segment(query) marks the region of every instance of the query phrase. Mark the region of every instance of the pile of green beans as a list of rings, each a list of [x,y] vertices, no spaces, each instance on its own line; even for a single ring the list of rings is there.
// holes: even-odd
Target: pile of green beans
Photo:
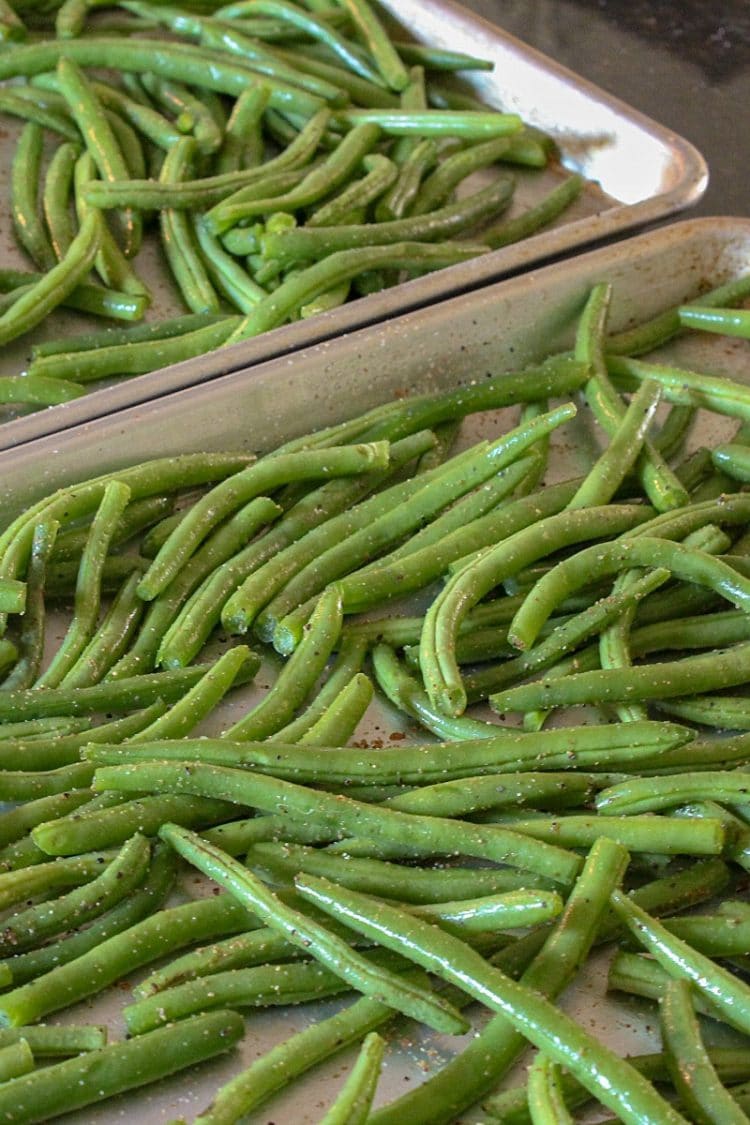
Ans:
[[[31,354],[25,371],[0,378],[0,405],[20,404],[25,410],[71,401],[102,379],[144,374],[340,305],[346,301],[528,237],[560,216],[583,189],[581,178],[562,169],[553,140],[509,114],[439,85],[442,75],[493,68],[491,62],[456,52],[394,41],[371,1],[254,0],[251,5],[151,0],[62,0],[41,6],[4,0],[0,12],[0,112],[22,123],[10,175],[13,228],[26,268],[0,271],[0,341],[29,340]],[[60,316],[60,340],[51,325],[36,329],[62,306],[134,327],[104,327],[73,335],[75,322]],[[514,202],[516,180],[544,177],[553,189],[532,207]],[[150,246],[155,248],[168,284],[169,306],[152,309]]]
[[[338,998],[338,1008],[232,1072],[195,1119],[202,1125],[237,1123],[336,1051],[359,1046],[361,1054],[323,1121],[450,1125],[479,1103],[487,1121],[561,1122],[592,1099],[631,1125],[747,1120],[750,1051],[714,1049],[704,1021],[722,1022],[725,1037],[750,1035],[750,906],[743,900],[750,863],[750,521],[749,392],[739,380],[651,362],[650,349],[721,323],[736,333],[748,276],[619,336],[608,332],[609,285],[585,293],[572,352],[442,393],[399,398],[262,454],[190,454],[105,473],[43,497],[0,530],[0,800],[14,803],[0,821],[0,1115],[20,1122],[45,1121],[158,1079],[233,1047],[254,1010]],[[659,1003],[659,1055],[624,1060],[556,1005],[597,944],[611,946],[608,988]],[[377,1087],[382,1061],[409,1030],[408,1019],[456,1039],[455,1056],[389,1103]],[[52,1020],[116,986],[129,1039],[108,1043],[97,1026],[60,1029]],[[583,475],[561,482],[557,450],[593,418],[602,448]],[[727,441],[693,453],[687,434],[699,407],[724,422]],[[537,1049],[524,1087],[497,1090],[529,1043]],[[375,696],[398,734],[391,745],[368,737]],[[462,426],[475,413],[490,434],[473,444]],[[252,0],[270,21],[288,0]],[[191,315],[180,323],[192,333],[220,323]],[[118,221],[137,239],[125,200]],[[214,892],[195,897],[196,872]]]

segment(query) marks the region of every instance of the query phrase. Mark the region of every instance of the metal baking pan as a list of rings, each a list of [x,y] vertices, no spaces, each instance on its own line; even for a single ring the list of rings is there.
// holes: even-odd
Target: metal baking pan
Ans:
[[[459,297],[255,367],[252,371],[240,370],[214,380],[0,453],[0,526],[25,506],[56,487],[147,458],[208,449],[250,448],[262,451],[314,427],[330,424],[396,396],[455,386],[531,363],[550,348],[569,346],[576,317],[593,282],[609,279],[614,285],[612,327],[618,330],[745,272],[750,265],[750,220],[704,219],[674,225]],[[241,1066],[333,1006],[329,1004],[249,1015],[247,1036],[239,1052],[196,1071],[69,1118],[73,1121],[114,1125],[124,1119],[149,1125],[196,1112],[208,1102],[213,1091]],[[606,955],[597,955],[565,1001],[566,1009],[621,1053],[655,1049],[653,1016],[647,1007],[603,995]],[[316,1071],[247,1120],[254,1124],[313,1125],[337,1091],[352,1057],[350,1052]],[[378,1101],[391,1100],[448,1059],[460,1041],[399,1031],[381,1081]],[[748,377],[748,343],[707,336],[678,341],[665,352],[713,371]],[[370,710],[357,735],[381,745],[393,737],[424,738],[384,704]],[[60,1019],[106,1022],[118,1038],[124,1033],[119,1013],[129,994],[122,986]],[[596,436],[582,422],[577,432],[567,428],[553,455],[554,474],[562,479],[578,472],[582,452]],[[211,734],[239,716],[248,705],[248,692],[263,691],[261,687],[244,689],[202,731]],[[714,419],[695,428],[693,444],[724,439],[733,427]],[[506,419],[484,415],[467,424],[467,440],[499,430]],[[461,1120],[470,1125],[482,1118],[469,1112]]]
[[[520,113],[527,122],[548,132],[557,140],[565,167],[583,174],[590,181],[581,198],[555,224],[524,241],[353,302],[331,312],[274,330],[260,338],[134,379],[124,380],[68,404],[19,417],[0,427],[0,448],[5,448],[249,366],[479,286],[605,238],[611,238],[674,214],[698,201],[707,184],[707,168],[694,146],[485,20],[448,0],[384,0],[383,5],[402,36],[492,59],[496,66],[493,72],[468,72],[462,81],[489,105]],[[519,170],[515,208],[524,209],[546,193],[559,181],[559,169],[553,167],[541,173]],[[148,279],[154,288],[158,316],[176,315],[181,306],[165,272],[152,261]],[[23,369],[28,343],[21,341],[4,352],[0,373],[13,373]],[[9,233],[0,230],[10,264],[20,260]],[[53,316],[43,331],[44,336],[60,335],[60,322]],[[0,170],[0,190],[9,175],[10,158]]]

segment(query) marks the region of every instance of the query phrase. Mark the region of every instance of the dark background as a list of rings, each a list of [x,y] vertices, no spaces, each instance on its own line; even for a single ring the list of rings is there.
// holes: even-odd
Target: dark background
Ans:
[[[691,215],[750,215],[750,0],[537,0],[462,0],[464,5],[693,142],[709,165],[710,181],[706,194]]]

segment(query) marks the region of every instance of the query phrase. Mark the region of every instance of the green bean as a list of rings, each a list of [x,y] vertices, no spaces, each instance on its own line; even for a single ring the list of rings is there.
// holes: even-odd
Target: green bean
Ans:
[[[196,1125],[233,1125],[241,1116],[266,1100],[290,1080],[391,1020],[396,1013],[381,1001],[364,997],[331,1017],[317,1022],[292,1036],[263,1055],[219,1090],[208,1108],[196,1118]],[[423,979],[419,973],[410,975],[415,982]]]
[[[200,217],[193,215],[192,228],[199,247],[206,270],[220,292],[241,312],[247,314],[268,293],[243,269],[238,265],[233,257],[225,252],[219,240],[209,232]]]
[[[365,80],[379,84],[381,80],[377,72],[362,57],[352,44],[326,23],[286,0],[255,0],[254,9],[259,13],[278,18],[288,23],[293,27],[314,39],[324,43],[341,61],[344,65]]]
[[[17,1043],[0,1048],[0,1084],[17,1077],[27,1074],[35,1068],[34,1056],[26,1039],[19,1039]]]
[[[371,1032],[365,1037],[356,1063],[335,1101],[321,1119],[321,1125],[363,1125],[369,1115],[381,1069],[383,1056],[386,1044],[384,1039],[375,1032]]]
[[[563,901],[557,893],[542,890],[528,891],[524,889],[499,895],[456,901],[447,900],[436,904],[425,904],[407,907],[409,911],[419,917],[437,923],[442,928],[460,937],[476,933],[536,925],[560,914],[563,908]]]
[[[186,306],[194,313],[212,312],[219,313],[219,301],[197,248],[192,224],[184,212],[166,208],[160,214],[161,243],[174,278]],[[160,175],[160,183],[169,184],[190,179],[196,148],[196,140],[185,136],[166,155]]]
[[[11,969],[14,986],[19,987],[61,966],[71,963],[99,944],[132,927],[160,908],[170,892],[174,882],[176,865],[171,850],[157,842],[153,851],[153,860],[143,882],[134,892],[112,909],[83,929],[42,947],[10,958],[6,962]],[[105,1044],[106,1036],[97,1043],[92,1035],[88,1046],[77,1037],[71,1044],[61,1035],[62,1042],[52,1041],[45,1053],[72,1054],[84,1049],[94,1049]],[[69,1030],[49,1028],[49,1032]],[[0,1032],[0,1044],[4,1040]]]
[[[375,209],[375,216],[378,221],[389,221],[403,218],[408,212],[419,190],[424,177],[434,166],[437,160],[437,145],[433,139],[428,138],[414,142],[413,147],[408,156],[401,164],[397,180],[385,195],[378,202]],[[411,138],[401,138],[411,144]]]
[[[355,27],[362,37],[379,72],[388,87],[396,91],[402,90],[408,83],[408,74],[378,17],[367,0],[343,0],[343,4]]]
[[[388,471],[375,471],[358,477],[338,479],[311,491],[293,506],[283,519],[264,536],[218,566],[212,574],[208,574],[187,601],[165,635],[158,653],[158,660],[168,667],[187,665],[199,650],[218,621],[230,596],[251,573],[307,532],[375,489],[387,477]],[[414,453],[423,451],[430,445],[431,435],[423,434],[392,444],[389,464],[394,470],[408,462]],[[209,540],[206,547],[195,556],[196,561],[213,540]],[[182,572],[186,572],[194,565],[189,562]]]
[[[246,646],[240,645],[229,650],[221,656],[186,694],[162,715],[132,737],[132,742],[142,742],[160,738],[178,737],[188,733],[217,706],[239,677],[246,683],[248,676],[252,678],[260,667],[260,657]]]
[[[147,1084],[231,1049],[244,1033],[244,1023],[237,1013],[220,1011],[195,1017],[176,1026],[157,1030],[150,1035],[101,1048],[5,1083],[0,1090],[1,1113],[11,1113],[19,1123],[41,1122],[97,1102],[129,1089]]]
[[[411,959],[428,964],[431,969],[502,1014],[506,1029],[508,1024],[569,1069],[604,1103],[615,1109],[624,1121],[683,1121],[632,1068],[609,1052],[557,1009],[539,992],[525,984],[517,984],[498,969],[491,966],[458,939],[436,931],[428,924],[408,917],[403,912],[355,892],[344,890],[311,875],[297,878],[296,885],[302,895],[360,932],[364,930],[384,944],[398,948]],[[443,1107],[435,1106],[438,1116],[432,1120],[448,1120]],[[387,1119],[389,1109],[373,1116],[373,1121]],[[624,856],[620,853],[620,871],[624,865]],[[410,1121],[420,1120],[415,1116],[409,1116]]]
[[[264,965],[281,958],[296,959],[302,956],[300,951],[291,946],[281,935],[269,927],[263,926],[246,933],[241,933],[209,945],[192,950],[150,974],[133,991],[136,1001],[140,1001],[195,980],[234,970]]]
[[[260,334],[283,323],[301,307],[323,292],[370,269],[417,269],[425,271],[442,268],[470,259],[487,251],[482,243],[446,241],[437,245],[414,242],[395,243],[389,246],[369,246],[362,249],[339,251],[287,278],[276,290],[258,303],[253,311],[246,317],[226,343],[231,344]]]
[[[522,134],[514,134],[508,137],[503,137],[473,145],[454,154],[443,160],[422,185],[411,210],[412,214],[421,215],[444,205],[457,185],[472,173],[501,161],[513,162],[542,168],[547,162],[546,152],[538,143]]]
[[[544,817],[500,819],[515,831],[568,848],[588,847],[597,839],[603,837],[614,839],[633,852],[648,852],[669,855],[681,854],[718,855],[724,852],[727,837],[722,822],[714,818],[697,820],[693,823],[683,822],[675,817],[634,816],[630,815],[601,817],[572,814],[553,819]]]
[[[422,854],[444,854],[453,852],[487,858],[520,866],[563,882],[570,880],[576,873],[580,861],[570,853],[496,826],[486,828],[467,823],[414,815],[372,806],[340,796],[311,791],[305,787],[257,773],[194,762],[141,762],[131,765],[102,767],[97,772],[94,788],[100,790],[173,792],[212,796],[221,785],[223,799],[277,813],[286,809],[305,820],[311,827],[332,829],[335,837],[345,834],[371,837]]]
[[[36,343],[31,348],[32,360],[40,359],[63,353],[86,352],[100,349],[118,344],[130,344],[161,339],[167,339],[216,322],[222,318],[207,314],[188,314],[161,321],[122,328],[108,328],[80,335]]]
[[[525,888],[528,881],[526,877],[509,869],[456,867],[442,865],[430,868],[399,865],[385,861],[338,855],[332,852],[285,842],[280,844],[256,842],[247,854],[247,863],[267,881],[289,883],[299,871],[323,875],[345,886],[371,894],[416,904],[427,904],[454,899],[501,894]]]
[[[30,687],[38,675],[43,655],[45,624],[45,613],[44,592],[47,564],[53,549],[59,525],[57,521],[39,523],[34,529],[26,581],[25,609],[19,638],[20,654],[18,662],[3,682],[3,691]]]
[[[380,130],[375,125],[364,125],[349,132],[333,152],[319,166],[312,169],[298,185],[285,194],[274,196],[247,198],[244,192],[240,198],[232,197],[223,201],[207,212],[204,218],[207,227],[212,233],[221,234],[239,222],[268,212],[291,211],[314,203],[347,181],[364,156],[371,152],[380,137]]]
[[[181,84],[146,74],[141,79],[145,89],[158,105],[168,111],[178,120],[182,118],[193,120],[190,131],[198,152],[204,155],[211,155],[217,152],[223,142],[223,130],[217,123],[202,101]]]
[[[96,1050],[106,1045],[107,1034],[105,1028],[93,1025],[73,1026],[47,1026],[43,1025],[0,1030],[0,1045],[4,1048],[24,1040],[27,1042],[35,1058],[73,1055],[92,1050]]]
[[[22,76],[31,76],[54,69],[61,57],[81,65],[138,73],[153,73],[160,77],[238,97],[246,86],[255,79],[255,72],[237,62],[229,62],[222,53],[185,44],[161,41],[155,50],[154,41],[93,36],[79,39],[46,41],[16,48],[12,53],[4,54],[0,72],[0,79]],[[322,100],[302,90],[269,78],[265,80],[271,88],[270,105],[281,110],[298,111],[308,117],[322,107]]]
[[[50,162],[45,180],[43,196],[43,207],[46,221],[55,255],[58,261],[62,260],[69,249],[74,237],[74,228],[70,208],[74,169],[79,153],[78,145],[70,142],[59,146]]]
[[[0,932],[0,953],[5,956],[33,948],[49,937],[77,927],[98,917],[134,891],[143,881],[150,857],[149,845],[144,837],[135,835],[124,845],[121,851],[101,873],[87,884],[53,900],[15,913],[6,919]]]
[[[99,509],[92,523],[87,545],[81,558],[76,587],[76,595],[73,619],[60,646],[47,669],[37,681],[38,686],[57,687],[76,662],[92,635],[95,628],[100,604],[101,571],[113,532],[131,496],[130,489],[123,482],[113,481],[106,486]]]
[[[621,752],[625,760],[638,761],[639,757],[660,757],[685,745],[687,755],[693,751],[691,731],[670,723],[645,721],[623,730],[607,725],[574,727],[531,734],[487,723],[491,736],[469,740],[385,747],[375,752],[352,747],[329,747],[315,750],[275,740],[257,742],[201,737],[148,741],[141,744],[129,739],[127,745],[98,743],[87,748],[86,760],[126,768],[126,763],[146,764],[177,762],[226,767],[227,780],[239,781],[239,773],[247,770],[250,790],[259,769],[269,783],[272,776],[313,785],[373,784],[428,785],[432,783],[491,774],[527,772],[520,769],[524,764],[534,771],[562,769],[573,753],[579,766],[590,759],[602,763]],[[129,789],[127,773],[114,774]]]
[[[749,990],[747,985],[721,966],[694,950],[685,942],[669,933],[662,924],[650,916],[619,891],[614,891],[611,897],[612,908],[630,931],[653,956],[658,964],[678,979],[690,981],[701,996],[708,1000],[724,1021],[743,1032],[750,1023]]]
[[[41,178],[41,168],[43,147],[43,128],[31,120],[22,130],[11,167],[11,202],[13,214],[13,225],[17,240],[38,268],[42,270],[50,270],[55,264],[54,251],[41,222],[39,213],[38,188]]]
[[[495,674],[482,680],[482,690],[494,691],[553,665],[567,652],[575,648],[593,632],[600,630],[627,610],[637,608],[638,601],[663,584],[670,576],[669,570],[662,566],[647,574],[621,591],[615,592],[557,626],[541,643],[534,645],[521,655],[500,665]],[[514,632],[515,624],[521,614],[527,614],[522,618],[524,623],[529,619],[526,609],[539,592],[539,583],[537,583],[515,615],[508,633],[508,640],[518,648],[518,634]],[[475,696],[476,684],[475,680],[471,694]]]
[[[635,381],[637,386],[645,379],[659,383],[663,390],[665,401],[697,407],[702,406],[717,413],[739,418],[744,421],[750,420],[750,398],[742,384],[727,378],[698,373],[674,366],[650,363],[637,359],[617,355],[606,357],[609,372],[619,380]]]
[[[392,245],[404,242],[430,242],[462,235],[508,205],[513,191],[513,182],[509,178],[497,180],[470,196],[432,211],[428,214],[409,217],[382,223],[318,228],[307,225],[303,228],[266,234],[261,239],[262,256],[287,264],[324,258],[329,255],[358,248]]]
[[[602,284],[593,288],[579,322],[576,339],[575,355],[591,363],[593,375],[586,387],[587,400],[596,419],[609,434],[613,435],[619,428],[625,413],[625,407],[609,378],[607,364],[604,353],[607,317],[611,295],[611,286]],[[649,499],[659,511],[668,511],[687,503],[687,494],[650,439],[645,439],[643,451],[637,463],[639,476]]]
[[[257,1008],[304,1003],[340,994],[348,989],[340,975],[314,961],[264,964],[219,972],[171,987],[128,1006],[123,1011],[130,1036],[140,1036],[166,1024],[171,1024],[202,1011],[231,1006],[235,1009]]]
[[[242,504],[288,481],[344,476],[386,468],[388,461],[388,444],[381,442],[264,458],[215,488],[197,502],[161,548],[139,586],[139,594],[147,600],[153,600],[170,582],[192,555],[208,531]]]
[[[25,375],[0,377],[0,404],[19,403],[37,406],[52,406],[75,400],[86,392],[81,385],[68,380],[49,379],[42,376],[26,374]]]
[[[703,773],[693,773],[685,772],[673,778],[674,800],[668,790],[665,779],[634,779],[621,783],[603,791],[597,798],[597,811],[603,815],[627,815],[683,804],[687,801],[709,799],[729,804],[737,804],[745,801],[747,784],[750,780],[746,770],[739,769],[732,772],[710,771]]]
[[[57,890],[72,887],[77,887],[96,878],[104,866],[112,857],[111,853],[91,853],[75,857],[38,864],[26,870],[0,872],[0,903],[3,909],[7,909],[16,903],[43,895],[47,896]]]
[[[68,105],[72,116],[96,164],[102,179],[111,180],[128,178],[128,168],[120,143],[104,113],[93,88],[84,74],[74,61],[63,56],[58,63],[57,70],[61,91]],[[140,245],[141,236],[140,217],[131,211],[123,211],[118,218],[126,258],[134,256]]]
[[[434,544],[408,553],[405,558],[389,556],[372,564],[365,570],[348,575],[340,581],[345,609],[351,612],[361,612],[394,597],[423,587],[444,573],[449,563],[510,536],[537,520],[553,515],[562,510],[575,491],[578,481],[553,486],[498,508],[475,520],[471,526],[456,529]]]
[[[137,586],[141,572],[136,569],[124,582],[94,635],[81,652],[78,658],[63,678],[60,687],[80,687],[99,682],[128,645],[145,609],[143,602],[137,596]]]
[[[569,419],[574,408],[563,406],[511,431],[488,448],[480,445],[450,461],[431,479],[415,492],[400,505],[351,535],[345,542],[329,547],[295,574],[269,602],[259,616],[256,628],[262,637],[273,633],[274,646],[283,653],[293,649],[300,637],[311,599],[326,582],[336,581],[373,555],[445,508],[447,504],[509,464],[532,444]]]
[[[320,110],[308,123],[295,140],[282,153],[257,168],[219,174],[187,183],[162,186],[151,180],[139,182],[126,181],[115,185],[92,182],[85,195],[92,205],[106,208],[118,206],[126,202],[144,209],[159,210],[166,206],[183,209],[214,207],[233,193],[245,188],[252,188],[252,198],[257,198],[260,192],[265,195],[288,190],[303,178],[300,168],[309,163],[317,149],[330,117],[329,110]]]
[[[161,824],[167,819],[188,827],[203,828],[232,818],[236,811],[226,802],[218,800],[155,795],[137,798],[103,810],[80,810],[77,815],[45,821],[33,830],[32,839],[46,853],[52,855],[73,855],[96,848],[113,847],[125,842],[136,832],[148,836],[156,835]]]
[[[387,136],[403,136],[418,135],[423,137],[438,136],[458,137],[464,140],[484,141],[497,137],[517,133],[522,127],[521,119],[516,114],[485,110],[481,112],[458,110],[431,110],[420,112],[396,109],[350,109],[334,113],[334,122],[350,127],[366,123],[376,123]]]
[[[374,690],[371,679],[362,673],[356,673],[332,701],[324,712],[299,739],[301,744],[312,745],[345,745],[353,735],[373,698]]]
[[[750,644],[745,643],[704,655],[694,656],[678,661],[669,661],[632,668],[582,672],[562,679],[543,679],[533,684],[512,688],[491,697],[491,705],[500,713],[511,711],[591,703],[646,701],[652,699],[688,696],[696,693],[731,687],[746,680],[747,670],[746,662],[750,659]]]
[[[205,664],[177,670],[136,676],[75,689],[45,689],[44,693],[35,689],[8,691],[0,691],[0,718],[4,721],[17,721],[48,716],[85,715],[113,711],[128,711],[153,704],[157,700],[168,702],[179,698],[205,673]]]
[[[447,740],[492,738],[498,730],[496,725],[462,715],[457,717],[446,716],[442,710],[433,704],[420,682],[408,673],[392,649],[383,643],[377,643],[372,652],[373,665],[379,687],[393,704],[416,720],[423,727],[439,737]]]
[[[647,431],[661,397],[661,388],[646,380],[633,398],[624,415],[620,425],[612,437],[606,450],[591,469],[569,507],[580,507],[610,502],[640,454]]]
[[[125,929],[106,937],[71,960],[57,964],[3,995],[0,1004],[0,1014],[5,1025],[16,1026],[30,1022],[96,994],[136,969],[187,945],[207,938],[248,929],[253,923],[250,915],[228,896],[189,902],[151,914]]]
[[[114,289],[120,289],[136,298],[141,298],[144,310],[152,300],[149,290],[137,275],[106,224],[102,218],[101,225],[101,240],[95,263],[96,270],[104,283]],[[90,183],[97,180],[97,170],[96,163],[91,153],[87,149],[78,159],[74,172],[74,182],[75,204],[79,222],[83,223],[96,209],[91,206],[85,198],[85,191]]]
[[[270,95],[269,88],[260,84],[253,87],[248,87],[236,100],[225,131],[222,145],[215,162],[218,175],[243,169],[256,167],[262,163],[264,145],[262,133],[262,120]]]
[[[716,593],[727,598],[740,608],[750,607],[750,585],[731,567],[707,554],[668,540],[644,536],[584,549],[551,570],[536,583],[514,618],[509,632],[510,642],[520,649],[532,645],[542,626],[562,601],[578,588],[628,567],[659,567],[670,571],[679,579],[707,586]]]
[[[381,196],[395,181],[397,174],[396,165],[386,157],[375,154],[363,158],[362,164],[367,174],[359,180],[353,182],[332,199],[318,207],[307,219],[306,227],[332,226],[347,221],[346,217],[353,208],[366,207]]]
[[[539,1052],[528,1071],[528,1105],[530,1118],[533,1125],[572,1125],[573,1119],[567,1109],[562,1089],[560,1068],[544,1052]]]
[[[347,93],[352,103],[371,108],[381,108],[398,107],[399,97],[383,86],[362,78],[351,71],[334,63],[335,56],[328,56],[326,61],[315,52],[315,47],[311,44],[302,52],[276,47],[275,52],[278,57],[291,65],[296,65],[299,69],[328,81]]]
[[[699,305],[684,305],[677,310],[680,324],[684,327],[689,328],[743,338],[747,338],[750,331],[750,317],[748,310],[717,307],[706,307]]]
[[[676,980],[669,983],[660,1005],[660,1023],[669,1073],[682,1103],[695,1121],[708,1125],[719,1120],[737,1125],[748,1120],[720,1080],[702,1040],[700,1030],[691,999],[691,989],[686,981]]]
[[[262,496],[247,504],[210,536],[170,584],[165,592],[152,602],[135,643],[109,672],[108,679],[118,679],[153,667],[155,662],[161,662],[160,652],[164,651],[164,663],[169,665],[168,653],[173,639],[172,627],[179,639],[182,634],[180,606],[203,579],[209,577],[248,542],[262,524],[279,514],[280,509],[270,500]]]
[[[618,531],[642,522],[642,511],[625,507],[607,506],[599,508],[566,512],[544,519],[481,553],[473,562],[452,577],[427,613],[420,646],[420,661],[428,694],[448,715],[459,715],[465,706],[465,694],[455,656],[455,637],[458,626],[468,610],[505,577],[550,551],[594,536]]]
[[[189,831],[167,823],[160,833],[183,857],[224,886],[241,902],[275,929],[284,934],[293,945],[300,947],[352,986],[385,1001],[398,1010],[416,1016],[437,1029],[455,1033],[467,1030],[467,1023],[453,1007],[423,988],[402,979],[388,969],[375,970],[367,960],[354,952],[346,942],[296,910],[286,906],[256,878],[236,861]]]
[[[33,827],[51,817],[59,816],[78,807],[90,799],[91,795],[88,791],[69,792],[36,800],[0,814],[0,847],[4,847],[22,838]]]
[[[607,780],[600,775],[580,772],[571,773],[551,772],[510,773],[482,775],[424,785],[410,792],[399,794],[384,801],[387,806],[410,812],[420,812],[442,816],[462,816],[488,809],[504,808],[509,805],[556,809],[584,805],[597,790],[606,786]]]
[[[48,273],[17,298],[8,311],[0,317],[0,342],[5,343],[29,331],[39,323],[73,291],[89,270],[98,251],[101,235],[101,220],[98,214],[93,213],[84,222],[64,258],[50,269]]]
[[[712,461],[717,467],[736,479],[746,483],[750,479],[750,462],[747,449],[744,445],[737,443],[726,443],[713,449],[711,453]]]
[[[28,372],[40,378],[45,373],[56,380],[67,371],[76,371],[84,383],[115,375],[137,375],[202,354],[221,346],[238,324],[238,317],[217,317],[213,322],[178,335],[131,343],[125,342],[90,350],[83,355],[79,351],[63,352],[33,360]]]

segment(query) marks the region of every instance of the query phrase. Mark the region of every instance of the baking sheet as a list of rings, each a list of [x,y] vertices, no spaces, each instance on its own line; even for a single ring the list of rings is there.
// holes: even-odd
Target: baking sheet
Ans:
[[[22,507],[58,486],[141,459],[203,449],[248,448],[262,451],[313,426],[329,424],[396,395],[450,386],[530,363],[551,347],[569,344],[574,321],[592,283],[606,278],[614,283],[613,328],[623,327],[750,269],[750,221],[703,219],[677,225],[452,300],[255,368],[251,380],[239,372],[19,448],[0,452],[0,518],[3,524]],[[124,1121],[155,1125],[178,1115],[194,1116],[219,1085],[274,1044],[336,1008],[334,1001],[285,1011],[251,1012],[241,1051],[140,1092],[66,1118],[74,1122],[112,1125]],[[605,997],[606,954],[596,954],[563,1004],[585,1027],[622,1053],[656,1049],[653,1009],[641,1002]],[[253,1125],[314,1125],[335,1096],[356,1053],[347,1050],[246,1119]],[[423,1033],[400,1023],[379,1088],[378,1102],[392,1099],[437,1069],[461,1044],[460,1039]],[[669,354],[750,381],[750,343],[706,335],[670,344]],[[124,1034],[119,1013],[130,992],[122,986],[57,1018],[62,1020],[108,1023],[114,1038]],[[393,736],[421,740],[425,737],[381,703],[372,708],[357,737],[388,742]],[[568,428],[554,454],[555,476],[572,476],[596,434],[581,425],[574,441]],[[214,732],[242,714],[253,691],[249,687],[212,719],[203,732]],[[732,423],[712,420],[693,433],[693,443],[713,442],[731,433]],[[504,420],[487,414],[469,425],[467,441],[497,430]],[[481,1122],[480,1112],[461,1115],[464,1125]],[[188,891],[195,894],[198,883],[189,878]]]
[[[0,523],[54,487],[142,459],[204,449],[251,448],[261,452],[312,427],[329,424],[395,396],[453,386],[530,363],[552,347],[568,346],[578,312],[592,283],[604,279],[614,282],[613,328],[622,328],[750,268],[750,221],[721,219],[682,223],[488,288],[272,362],[164,398],[0,454]],[[123,1120],[155,1125],[178,1114],[190,1117],[207,1103],[216,1087],[279,1041],[337,1007],[332,1003],[248,1015],[248,1032],[240,1051],[197,1070],[68,1118],[72,1121],[112,1125]],[[563,1004],[588,1029],[622,1053],[655,1049],[653,1008],[644,1003],[612,999],[603,995],[607,955],[596,955]],[[254,1125],[313,1125],[334,1097],[355,1055],[351,1050],[311,1074],[247,1119]],[[432,1072],[461,1045],[461,1040],[420,1033],[401,1023],[379,1087],[378,1103],[394,1098]],[[750,381],[750,343],[706,335],[677,342],[667,353]],[[124,985],[59,1017],[61,1022],[107,1022],[116,1038],[124,1033],[119,1013],[130,992]],[[370,709],[357,737],[387,743],[395,736],[421,741],[425,736],[380,703]],[[554,454],[555,477],[573,476],[595,434],[581,424],[572,440],[568,427]],[[256,688],[242,690],[202,731],[216,732],[243,712]],[[713,419],[692,434],[693,444],[718,441],[734,429],[732,423]],[[505,421],[486,414],[469,424],[466,441],[496,431]],[[482,1121],[479,1111],[462,1115],[464,1125]],[[193,895],[198,884],[191,877],[187,887]],[[257,678],[262,690],[267,672]]]
[[[604,238],[611,238],[681,211],[699,199],[707,184],[706,164],[692,145],[488,22],[449,0],[386,0],[382,5],[403,37],[488,58],[495,62],[494,72],[467,72],[460,81],[490,105],[521,114],[526,121],[551,133],[560,146],[564,166],[581,173],[590,181],[581,198],[553,225],[522,242],[358,300],[323,315],[279,328],[254,340],[147,375],[121,381],[68,404],[20,416],[0,427],[0,448],[6,448],[240,368],[244,368],[484,284]],[[560,181],[560,168],[552,167],[540,173],[517,169],[518,187],[510,216],[534,203]],[[180,312],[180,302],[164,270],[154,261],[146,274],[156,294],[155,312],[162,318]],[[22,341],[3,352],[0,374],[17,373],[27,361],[28,342]],[[9,217],[0,214],[0,240],[10,265],[23,263],[13,243]],[[85,324],[81,319],[51,317],[41,336],[50,339],[60,334],[61,324]],[[0,169],[0,196],[8,198],[9,154]],[[12,146],[16,128],[4,119],[3,139]]]

